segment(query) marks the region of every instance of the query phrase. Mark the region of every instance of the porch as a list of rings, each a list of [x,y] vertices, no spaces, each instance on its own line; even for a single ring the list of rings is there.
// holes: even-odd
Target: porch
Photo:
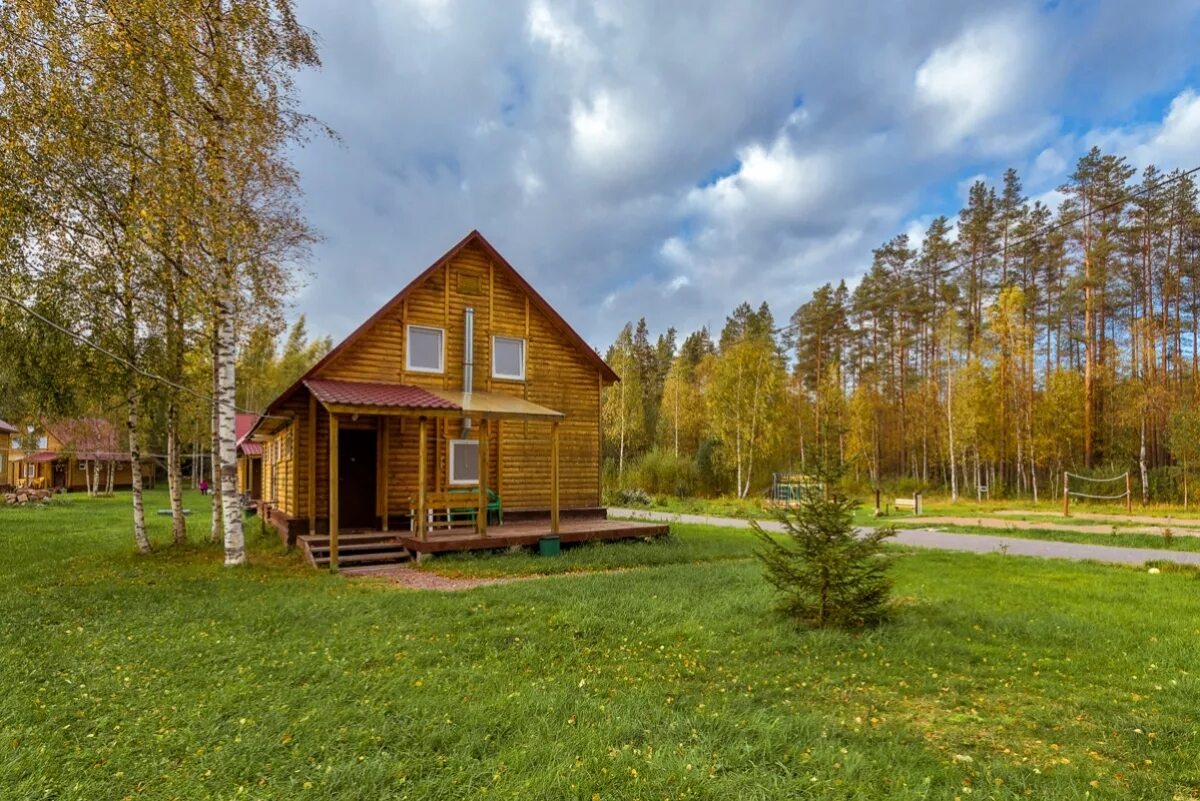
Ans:
[[[309,393],[306,406],[265,419],[256,433],[273,437],[264,457],[264,515],[290,542],[302,546],[312,562],[336,570],[341,565],[352,565],[425,553],[502,548],[535,543],[544,536],[557,535],[565,543],[657,535],[666,531],[665,526],[628,525],[604,519],[604,510],[595,506],[599,498],[598,441],[591,450],[580,450],[579,434],[568,440],[566,461],[574,472],[566,484],[569,500],[564,499],[560,441],[565,414],[517,396],[493,392],[429,389],[408,385],[309,379],[302,383]],[[590,485],[580,484],[581,472]]]
[[[469,528],[457,528],[421,534],[411,531],[371,531],[341,532],[337,538],[336,564],[346,568],[397,563],[430,554],[475,550],[488,550],[535,546],[544,537],[557,536],[562,544],[652,538],[670,533],[668,524],[642,521],[619,521],[594,517],[576,519],[566,518],[561,520],[555,533],[549,520],[532,520],[489,526],[483,534]],[[322,534],[307,534],[298,536],[298,543],[310,563],[317,567],[329,567],[334,556],[334,545],[329,536]]]

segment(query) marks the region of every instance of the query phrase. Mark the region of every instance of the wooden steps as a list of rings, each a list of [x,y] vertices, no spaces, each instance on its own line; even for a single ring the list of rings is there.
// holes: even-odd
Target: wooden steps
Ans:
[[[352,533],[347,532],[339,534],[338,551],[338,566],[396,564],[409,561],[412,554],[397,538],[395,534],[384,532],[374,532]],[[328,535],[300,535],[298,542],[310,564],[319,568],[328,567],[330,562],[330,543]]]

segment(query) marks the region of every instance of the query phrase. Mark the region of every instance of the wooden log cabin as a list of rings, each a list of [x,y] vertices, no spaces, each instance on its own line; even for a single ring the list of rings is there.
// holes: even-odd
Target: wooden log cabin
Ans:
[[[262,443],[251,441],[248,436],[258,421],[258,414],[237,413],[235,420],[235,435],[237,443],[237,486],[239,495],[252,501],[260,501],[262,497]]]
[[[0,429],[0,436],[8,439],[6,474],[0,474],[0,484],[71,491],[87,490],[89,475],[94,479],[99,466],[99,484],[106,487],[111,469],[113,489],[129,489],[132,484],[131,458],[128,451],[122,444],[118,427],[108,420],[96,418],[77,418],[45,422],[38,429],[27,425],[25,433],[17,432],[14,426],[4,424],[13,431],[5,433]],[[144,488],[153,488],[156,476],[156,463],[152,457],[146,456],[140,462]]]
[[[609,521],[601,504],[601,401],[604,388],[619,379],[611,368],[477,231],[473,231],[408,285],[270,404],[246,440],[262,444],[262,513],[291,544],[301,542],[314,564],[385,562],[400,549],[407,554],[533,544],[544,536],[557,535],[562,542],[651,536],[667,532],[667,526]]]

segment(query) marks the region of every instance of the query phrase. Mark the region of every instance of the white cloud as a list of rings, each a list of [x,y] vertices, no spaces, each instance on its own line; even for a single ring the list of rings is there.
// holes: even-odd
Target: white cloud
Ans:
[[[583,162],[590,167],[599,169],[616,166],[627,157],[634,138],[633,124],[622,104],[606,91],[601,91],[588,102],[576,101],[571,112],[571,123],[574,149]]]
[[[1186,88],[1177,94],[1169,104],[1161,120],[1152,122],[1119,127],[1094,129],[1083,137],[1083,144],[1088,147],[1095,145],[1105,151],[1127,156],[1131,164],[1139,168],[1152,164],[1164,169],[1181,168],[1186,169],[1200,165],[1200,95],[1192,88]]]
[[[537,0],[529,6],[527,18],[529,37],[536,43],[545,44],[557,55],[570,61],[591,58],[593,50],[591,43],[582,29],[571,20],[560,13],[544,0]]]
[[[995,137],[995,130],[987,130],[992,122],[1010,111],[1020,98],[1029,61],[1032,36],[1023,21],[1013,17],[1004,17],[969,28],[954,40],[934,50],[916,70],[914,84],[917,104],[931,114],[931,133],[937,145],[943,148],[955,147],[965,139],[985,133]]]
[[[318,142],[297,152],[310,219],[326,239],[316,247],[313,284],[297,299],[314,332],[342,336],[471,228],[479,228],[588,339],[603,345],[628,318],[646,315],[653,327],[719,325],[734,303],[766,300],[784,317],[819,283],[862,274],[876,245],[953,203],[954,183],[965,174],[999,175],[1010,160],[1023,170],[1033,195],[1055,181],[1049,148],[1069,166],[1084,142],[1061,132],[1060,116],[1083,126],[1103,126],[1146,97],[1177,89],[1182,70],[1200,60],[1188,36],[1195,23],[1194,0],[1163,0],[1151,15],[1135,0],[1109,0],[1092,16],[1066,6],[1005,0],[983,5],[940,0],[924,4],[879,4],[866,16],[853,4],[771,0],[750,4],[695,0],[684,15],[671,5],[613,0],[518,0],[505,4],[442,0],[299,0],[300,19],[320,34],[324,69],[300,76],[301,104],[341,133],[341,143]],[[1180,95],[1163,122],[1119,129],[1129,146],[1184,159],[1195,136],[1195,95]]]

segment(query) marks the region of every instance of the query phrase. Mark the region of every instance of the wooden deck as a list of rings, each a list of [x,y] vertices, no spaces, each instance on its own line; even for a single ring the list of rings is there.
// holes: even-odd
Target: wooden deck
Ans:
[[[404,563],[414,556],[461,551],[497,549],[526,546],[536,546],[541,538],[551,536],[549,520],[532,520],[489,526],[486,536],[481,536],[472,529],[463,528],[430,532],[424,541],[408,530],[387,532],[373,531],[342,532],[339,536],[339,563],[345,567]],[[567,519],[561,521],[558,536],[562,544],[657,537],[669,533],[669,525],[660,522],[607,520],[603,518]],[[328,567],[330,559],[330,544],[328,535],[300,535],[297,542],[310,563],[318,567]]]
[[[416,554],[489,549],[536,545],[541,538],[552,536],[548,520],[511,523],[489,527],[485,537],[470,530],[455,530],[430,532],[424,540],[418,539],[414,533],[406,531],[397,533],[400,543],[409,550]],[[598,519],[563,520],[557,535],[562,544],[656,537],[669,533],[669,526],[663,523]]]

